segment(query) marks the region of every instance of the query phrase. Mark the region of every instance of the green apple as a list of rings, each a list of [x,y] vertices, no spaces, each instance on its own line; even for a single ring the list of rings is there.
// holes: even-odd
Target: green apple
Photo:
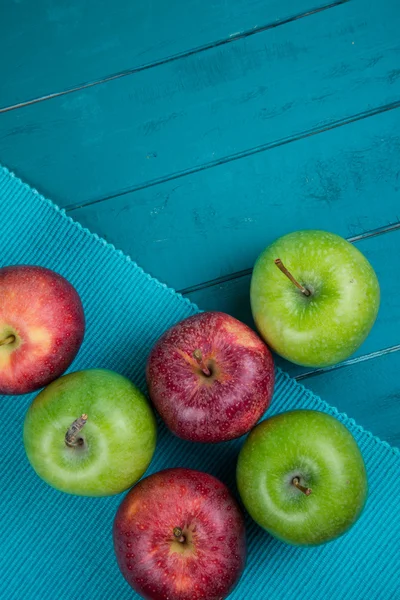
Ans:
[[[256,326],[268,345],[276,352],[288,360],[304,366],[321,367],[332,365],[346,359],[362,344],[372,327],[379,309],[380,295],[378,280],[371,265],[355,246],[335,234],[314,230],[303,230],[285,235],[266,248],[255,264],[251,282],[251,307]]]
[[[294,545],[315,545],[327,542],[345,533],[356,521],[362,512],[368,493],[366,470],[361,453],[353,437],[344,425],[328,414],[311,410],[297,410],[277,415],[261,423],[252,430],[240,452],[237,467],[237,482],[240,495],[247,510],[255,521],[278,539]]]
[[[49,484],[59,490],[77,495],[98,496],[117,494],[131,487],[145,472],[152,458],[156,443],[156,422],[152,411],[145,397],[127,378],[109,370],[85,370],[66,375],[53,382],[38,394],[28,410],[24,425],[24,443],[27,456],[36,473]]]

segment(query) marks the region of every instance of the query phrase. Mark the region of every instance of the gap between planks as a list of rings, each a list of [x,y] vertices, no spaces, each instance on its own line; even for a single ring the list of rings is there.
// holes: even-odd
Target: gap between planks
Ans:
[[[145,182],[136,186],[133,186],[103,197],[74,205],[70,205],[63,208],[67,212],[77,210],[104,202],[148,188],[181,178],[225,164],[260,153],[282,146],[335,129],[387,112],[400,108],[400,99],[394,102],[376,107],[339,120],[330,122],[323,126],[314,128],[277,140],[264,144],[212,161],[176,172],[169,175]]]
[[[383,356],[394,353],[400,350],[400,345],[396,345],[388,348],[383,349],[364,355],[353,358],[332,366],[318,369],[301,374],[294,377],[295,381],[299,381],[328,373],[346,367],[350,366]]]
[[[253,269],[252,267],[234,273],[207,281],[197,285],[177,290],[182,295],[187,295],[211,287],[250,275]],[[363,240],[396,231],[400,228],[400,220],[398,222],[370,230],[368,230],[360,234],[346,238],[351,243],[356,243]]]
[[[256,26],[248,30],[234,34],[228,37],[206,44],[148,63],[105,76],[101,78],[74,86],[70,88],[4,107],[0,108],[0,114],[28,106],[99,85],[103,84],[169,63],[231,43],[293,22],[347,3],[351,0],[335,0],[335,1],[320,7],[312,9],[260,26]]]

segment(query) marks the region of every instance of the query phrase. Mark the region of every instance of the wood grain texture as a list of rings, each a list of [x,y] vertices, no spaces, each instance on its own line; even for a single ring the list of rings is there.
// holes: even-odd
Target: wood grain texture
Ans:
[[[159,0],[145,3],[99,0],[36,0],[6,1],[0,8],[0,51],[5,59],[0,62],[0,161],[68,210],[71,216],[127,253],[153,275],[179,289],[200,285],[200,290],[186,294],[202,308],[224,310],[250,323],[248,290],[249,276],[235,277],[236,272],[251,268],[258,253],[277,236],[301,228],[324,228],[348,237],[400,221],[400,127],[399,10],[395,0],[367,3],[355,0],[309,15],[330,2],[305,0],[223,0],[164,3]],[[286,363],[284,367],[329,402],[357,419],[366,428],[395,444],[400,444],[399,363],[399,279],[396,275],[400,231],[395,231],[357,243],[377,270],[382,289],[382,307],[372,334],[348,365],[314,373]],[[54,93],[58,96],[2,113],[1,108]],[[58,93],[93,81],[97,85],[63,95]],[[98,83],[114,73],[118,79]],[[222,276],[227,280],[216,284],[211,280]]]
[[[397,221],[400,215],[399,189],[400,109],[383,114],[242,159],[102,203],[71,211],[70,215],[126,252],[148,271],[178,290],[252,267],[257,256],[265,246],[284,233],[303,228],[327,229],[347,237]]]
[[[381,351],[399,344],[400,318],[400,278],[395,275],[391,258],[397,255],[400,247],[400,228],[387,234],[369,238],[357,242],[356,247],[369,259],[377,274],[381,289],[381,305],[377,320],[370,334],[364,343],[354,355],[352,359]],[[191,293],[184,295],[204,310],[219,310],[231,314],[240,320],[255,328],[251,313],[249,297],[251,275],[246,275],[218,284],[212,285]],[[297,376],[309,373],[314,369],[300,367],[277,357],[277,364],[293,376]]]
[[[162,178],[170,178],[189,169],[198,169],[276,144],[286,143],[292,136],[307,135],[322,127],[398,101],[400,96],[400,79],[393,66],[400,52],[399,17],[392,16],[392,0],[379,5],[374,3],[362,14],[357,2],[350,2],[270,30],[117,80],[0,115],[0,159],[63,206],[78,205],[115,195]]]
[[[330,404],[337,407],[341,412],[345,412],[363,426],[364,428],[395,446],[400,446],[399,408],[400,402],[400,385],[398,375],[400,371],[400,351],[398,351],[340,369],[335,369],[323,374],[308,378],[303,383],[310,389]]]
[[[325,0],[245,0],[205,2],[201,0],[177,1],[168,3],[158,0],[143,2],[116,0],[111,4],[108,0],[16,0],[2,2],[0,24],[0,54],[11,58],[0,61],[0,75],[1,85],[0,106],[4,107],[63,90],[119,72],[139,68],[206,45],[264,26],[275,25],[281,21],[330,4]]]

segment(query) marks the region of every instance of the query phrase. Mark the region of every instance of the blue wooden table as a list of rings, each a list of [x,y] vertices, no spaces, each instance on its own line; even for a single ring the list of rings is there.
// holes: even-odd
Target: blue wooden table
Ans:
[[[145,269],[204,308],[224,310],[251,324],[249,305],[249,275],[257,254],[276,237],[299,228],[323,228],[349,238],[371,261],[381,282],[382,306],[374,330],[355,356],[339,366],[322,370],[303,369],[278,360],[295,377],[378,436],[395,445],[400,445],[400,288],[399,265],[400,237],[400,10],[397,0],[333,0],[188,0],[136,2],[125,0],[0,0],[0,161],[65,209],[68,214],[130,255]]]

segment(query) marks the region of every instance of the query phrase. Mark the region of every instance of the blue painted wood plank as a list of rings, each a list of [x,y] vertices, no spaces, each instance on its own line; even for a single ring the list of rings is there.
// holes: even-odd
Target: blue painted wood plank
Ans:
[[[399,15],[393,0],[361,8],[356,2],[159,66],[119,80],[0,115],[0,159],[63,205],[75,205],[113,196],[110,200],[69,213],[126,251],[157,276],[180,288],[250,267],[261,248],[283,232],[302,227],[323,227],[348,236],[399,220],[399,109],[306,138],[334,121],[342,121],[399,101],[398,37]],[[105,15],[103,3],[65,3],[61,0],[30,4],[22,0],[11,15],[18,27],[4,19],[0,24],[0,48],[15,49],[13,60],[1,64],[0,106],[54,91],[115,72],[165,58],[231,34],[236,15],[241,31],[252,28],[257,6],[264,16],[264,4],[257,1],[228,3],[216,1],[222,18],[211,18],[202,4],[194,0],[178,18],[191,24],[183,32],[171,26],[157,32],[151,19],[133,36],[136,11],[148,16],[150,8],[116,3],[114,13]],[[400,444],[399,421],[400,414],[398,377],[400,351],[308,377],[303,381],[326,400],[357,418],[364,426],[394,444]],[[398,343],[398,291],[392,274],[398,252],[397,232],[360,243],[377,268],[384,294],[379,321],[360,353]],[[247,292],[230,289],[231,300],[225,286],[209,293],[210,309],[215,292],[230,312],[245,310]],[[271,0],[267,9],[274,7],[281,17],[296,4],[288,1],[282,8]],[[126,194],[120,193],[147,185],[160,177],[172,180]],[[167,8],[170,17],[182,5]],[[186,169],[194,173],[172,179]],[[75,43],[70,44],[72,30]]]
[[[400,344],[400,278],[394,275],[394,259],[398,256],[400,248],[400,227],[383,235],[366,238],[356,242],[356,246],[366,256],[373,266],[379,279],[381,290],[381,305],[377,320],[370,334],[364,343],[353,356],[352,359],[381,351]],[[220,283],[216,283],[185,295],[202,309],[207,310],[219,310],[231,314],[240,320],[255,328],[251,313],[249,298],[250,275],[245,275]],[[278,357],[277,362],[281,367],[293,376],[305,375],[313,370],[309,368],[304,368],[290,363]]]
[[[258,151],[264,146],[286,143],[293,136],[310,134],[335,122],[348,119],[374,108],[400,100],[400,79],[395,68],[400,50],[400,11],[393,12],[394,0],[386,0],[380,4],[374,3],[362,13],[357,2],[350,2],[337,7],[240,40],[111,82],[0,115],[0,159],[64,206],[98,200],[189,169],[200,169],[235,156]]]
[[[308,378],[302,382],[327,402],[353,418],[366,429],[395,446],[400,446],[400,385],[398,375],[400,371],[400,350],[380,357],[355,364],[351,366],[332,370],[328,373]]]
[[[330,230],[347,237],[400,220],[399,185],[400,109],[383,114],[242,159],[102,203],[71,211],[70,215],[126,252],[148,271],[178,290],[251,267],[260,251],[280,235],[301,228],[318,228]]]
[[[0,54],[7,59],[0,61],[0,106],[5,107],[97,80],[122,71],[136,69],[215,42],[231,38],[264,26],[273,26],[282,21],[333,3],[325,0],[240,0],[204,2],[200,0],[177,1],[166,3],[162,0],[147,2],[128,2],[124,0],[115,0],[111,3],[105,0],[17,0],[3,3],[0,25]]]

